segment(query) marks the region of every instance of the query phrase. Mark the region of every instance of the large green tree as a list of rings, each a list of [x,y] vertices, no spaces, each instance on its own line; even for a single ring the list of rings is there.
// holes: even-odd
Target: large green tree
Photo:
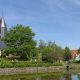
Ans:
[[[36,41],[34,39],[35,33],[33,32],[32,31],[29,26],[17,25],[15,26],[10,29],[9,30],[6,34],[4,38],[2,39],[6,45],[5,50],[4,50],[7,55],[9,54],[18,55],[22,58],[20,59],[30,59],[31,56],[34,52],[34,50],[36,46]]]

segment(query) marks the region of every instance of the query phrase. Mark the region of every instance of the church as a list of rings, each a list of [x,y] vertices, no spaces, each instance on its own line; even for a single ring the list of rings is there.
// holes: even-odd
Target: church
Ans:
[[[0,55],[1,57],[1,52],[2,50],[5,46],[4,42],[1,41],[1,40],[4,36],[7,31],[6,23],[5,22],[4,18],[0,18]]]

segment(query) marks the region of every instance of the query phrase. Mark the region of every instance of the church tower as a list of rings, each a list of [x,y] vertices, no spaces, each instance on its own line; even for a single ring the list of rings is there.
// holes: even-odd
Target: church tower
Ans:
[[[5,34],[7,31],[6,23],[5,22],[4,18],[1,18],[0,20],[0,57],[2,55],[2,51],[5,46],[5,43],[2,41],[1,40],[5,35]]]
[[[2,39],[7,31],[6,24],[4,18],[1,18],[0,21],[0,39]]]

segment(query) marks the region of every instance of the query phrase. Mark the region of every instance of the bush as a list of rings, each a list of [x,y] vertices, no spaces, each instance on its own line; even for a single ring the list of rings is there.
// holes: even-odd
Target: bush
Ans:
[[[43,67],[56,66],[62,66],[62,63],[58,62],[50,63],[38,62],[34,62],[22,61],[11,61],[6,59],[0,58],[0,68],[10,68],[17,67],[15,68],[20,67]]]

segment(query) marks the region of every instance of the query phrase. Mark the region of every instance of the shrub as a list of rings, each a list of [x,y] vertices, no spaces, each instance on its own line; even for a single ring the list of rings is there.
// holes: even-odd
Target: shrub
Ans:
[[[20,67],[43,67],[56,66],[62,66],[62,63],[58,62],[50,63],[38,62],[34,62],[22,61],[12,61],[5,59],[0,59],[0,68],[10,68],[17,67],[15,68]]]

